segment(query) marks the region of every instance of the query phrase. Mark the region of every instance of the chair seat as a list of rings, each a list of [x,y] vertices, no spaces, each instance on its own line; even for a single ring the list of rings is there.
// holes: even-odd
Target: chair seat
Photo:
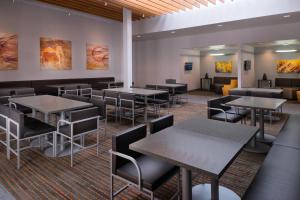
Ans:
[[[227,116],[227,122],[235,123],[241,120],[243,118],[241,117],[243,116],[230,113],[227,113],[225,117],[225,114],[223,112],[221,113],[216,114],[211,117],[212,119],[221,121],[225,121],[225,120]]]
[[[36,136],[56,131],[56,129],[55,127],[41,121],[34,118],[29,117],[25,117],[24,120],[24,138]]]
[[[154,190],[156,189],[175,174],[178,170],[179,168],[168,163],[148,156],[141,156],[135,160],[137,161],[137,162],[140,167],[142,176],[142,181],[143,187],[144,187],[150,190]],[[138,184],[138,178],[137,171],[133,163],[130,162],[123,166],[117,169],[117,175],[118,175],[137,184]]]
[[[250,110],[242,109],[238,109],[232,108],[228,110],[226,110],[226,113],[236,114],[241,115],[244,117],[249,114],[250,114]]]
[[[147,102],[154,104],[164,104],[169,103],[169,100],[165,99],[151,99]]]

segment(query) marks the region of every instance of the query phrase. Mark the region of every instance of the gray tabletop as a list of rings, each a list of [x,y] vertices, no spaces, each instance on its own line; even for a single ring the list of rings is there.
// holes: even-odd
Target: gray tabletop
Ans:
[[[167,91],[161,90],[155,90],[139,88],[112,88],[108,89],[105,89],[105,91],[110,91],[124,93],[128,93],[144,96],[151,96],[160,94],[167,93]]]
[[[235,89],[231,89],[231,91],[243,91],[258,92],[272,93],[276,93],[280,94],[284,91],[281,89],[265,88],[233,88]]]
[[[215,177],[219,178],[235,158],[241,150],[255,135],[258,131],[258,128],[244,125],[220,122],[199,117],[196,117],[163,130],[137,142],[130,145],[130,149],[134,150],[141,153],[161,159],[165,160],[175,165],[183,167],[190,170],[198,170],[203,171]]]
[[[225,103],[225,105],[230,106],[242,107],[249,108],[263,109],[270,110],[275,110],[277,109],[284,104],[287,100],[285,99],[268,98],[258,97],[252,97],[244,96],[246,97],[241,97],[235,100]]]
[[[48,95],[41,95],[39,96],[21,97],[17,98],[13,98],[9,99],[9,101],[14,103],[28,107],[44,113],[46,114],[55,113],[71,110],[83,108],[91,106],[93,104],[68,99],[60,97]]]

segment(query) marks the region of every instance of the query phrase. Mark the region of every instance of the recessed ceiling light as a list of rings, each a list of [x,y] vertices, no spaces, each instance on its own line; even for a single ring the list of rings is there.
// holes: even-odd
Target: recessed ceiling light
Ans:
[[[287,50],[276,50],[277,53],[284,53],[297,52],[297,50],[295,49],[289,49]]]
[[[177,32],[175,31],[171,31],[171,34],[175,34]]]
[[[142,15],[142,18],[146,17],[145,16],[144,12]]]
[[[220,27],[224,26],[221,24],[216,25],[219,27]]]
[[[291,17],[291,15],[285,15],[282,17],[287,18]]]
[[[140,38],[141,38],[141,35],[138,35],[135,37]]]
[[[104,6],[107,6],[109,4],[106,2],[104,2]]]
[[[226,54],[222,53],[212,53],[209,55],[214,56],[224,56]]]

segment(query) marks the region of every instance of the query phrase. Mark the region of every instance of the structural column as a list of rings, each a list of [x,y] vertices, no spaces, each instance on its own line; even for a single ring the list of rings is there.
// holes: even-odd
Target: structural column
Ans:
[[[132,84],[132,38],[132,12],[129,10],[125,8],[123,10],[123,63],[124,87],[130,87]]]

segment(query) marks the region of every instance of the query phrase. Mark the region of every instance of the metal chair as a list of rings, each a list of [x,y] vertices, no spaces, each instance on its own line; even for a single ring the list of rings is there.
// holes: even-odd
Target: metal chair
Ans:
[[[176,84],[176,79],[167,79],[164,81],[168,84]]]
[[[19,88],[21,89],[17,89],[16,88],[15,93],[12,97],[13,98],[26,97],[33,96],[37,95],[35,93],[35,89],[33,88]],[[20,111],[25,114],[29,114],[32,113],[32,109],[24,106],[22,105],[14,104],[14,103],[10,103],[11,106],[13,104],[16,109],[17,108]]]
[[[7,139],[8,118],[9,118],[9,107],[4,105],[1,105],[0,103],[0,131],[1,129],[0,135],[4,134]],[[7,142],[6,139],[4,139],[5,140],[0,139],[0,143],[4,145],[5,147],[7,146]]]
[[[9,89],[1,89],[0,92],[0,104],[5,105],[9,105],[9,100],[8,100],[11,96],[11,90]]]
[[[30,144],[29,146],[21,147],[20,144],[21,142],[31,140],[37,138],[39,138],[40,145],[40,149],[44,147],[44,140],[43,138],[48,135],[53,134],[56,130],[56,128],[37,119],[25,116],[24,113],[14,109],[10,109],[9,113],[7,133],[7,158],[10,159],[10,154],[11,152],[17,156],[17,169],[20,169],[20,155],[21,157],[20,151],[30,148],[31,148]],[[16,141],[16,149],[14,149],[10,146],[12,141]],[[54,145],[48,141],[47,143],[51,145]]]
[[[104,99],[106,103],[106,114],[107,116],[111,116],[115,117],[115,121],[116,123],[118,118],[119,104],[119,94],[118,92],[106,91],[105,90],[105,94]]]
[[[129,187],[133,187],[138,189],[141,193],[148,197],[152,200],[154,200],[154,191],[159,188],[167,181],[175,175],[177,175],[178,187],[178,191],[173,195],[171,199],[178,197],[179,198],[180,185],[179,168],[161,160],[148,156],[136,152],[129,149],[129,145],[137,141],[146,137],[147,128],[146,125],[139,125],[124,132],[118,135],[112,136],[112,150],[110,150],[111,166],[111,172],[110,176],[111,180],[111,186],[110,199],[113,200],[116,196]],[[114,192],[114,180],[117,179],[127,183],[127,184],[116,192]]]
[[[104,99],[104,90],[97,90],[93,89],[91,94],[91,98],[95,98]]]
[[[139,115],[143,117],[146,107],[144,104],[138,104],[135,100],[135,95],[132,94],[122,93],[120,95],[120,107],[119,105],[120,113],[120,122],[122,118],[132,120],[132,126],[134,126],[135,121],[135,117]],[[141,110],[144,113],[142,114],[141,115]]]
[[[153,134],[162,130],[166,128],[170,127],[174,125],[174,116],[171,114],[152,120],[149,124],[150,128],[150,134]]]
[[[85,96],[90,97],[92,94],[92,88],[90,84],[83,84],[79,86],[79,93],[81,96]]]
[[[78,97],[78,86],[76,85],[67,85],[69,86],[65,86],[63,90],[63,93],[66,94],[77,95]]]
[[[91,148],[96,146],[97,150],[97,156],[99,152],[99,113],[97,107],[87,108],[87,109],[71,111],[70,114],[69,120],[59,120],[57,124],[57,131],[54,135],[54,155],[58,155],[56,151],[58,145],[57,142],[57,135],[69,139],[69,141],[63,142],[60,146],[66,143],[70,143],[71,154],[70,155],[71,159],[70,163],[72,168],[73,166],[74,146],[80,147],[78,151],[88,149],[86,148]],[[93,134],[93,133],[97,135],[97,140],[96,144],[85,146],[84,137],[89,134]],[[76,139],[80,139],[80,144],[75,142]]]
[[[99,122],[104,122],[104,127],[103,129],[106,137],[107,130],[107,126],[106,109],[106,102],[104,100],[97,98],[91,98],[90,102],[96,107],[98,107],[99,115]],[[101,127],[100,128],[101,130]]]
[[[164,93],[156,95],[153,97],[149,99],[149,104],[152,105],[153,105],[155,113],[156,114],[160,117],[160,111],[162,106],[166,106],[169,114],[170,108],[170,95],[167,91],[166,93]]]

